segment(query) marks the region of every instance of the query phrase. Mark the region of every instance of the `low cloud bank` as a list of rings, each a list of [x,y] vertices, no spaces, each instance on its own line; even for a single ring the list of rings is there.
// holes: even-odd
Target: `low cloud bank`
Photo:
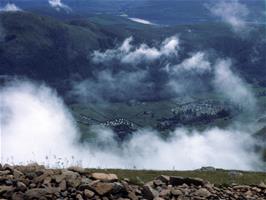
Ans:
[[[249,14],[249,10],[245,4],[241,3],[237,0],[218,0],[220,1],[215,1],[215,3],[210,5],[207,5],[207,7],[213,15],[214,15],[220,18],[226,23],[230,25],[235,32],[240,33],[244,31],[247,31],[248,28],[246,22],[247,18]]]
[[[13,12],[20,11],[22,10],[13,3],[7,3],[6,6],[5,6],[1,8],[0,7],[0,12]]]
[[[53,8],[57,10],[57,11],[64,10],[67,12],[71,12],[72,10],[69,6],[63,3],[62,0],[48,0],[49,5]]]
[[[0,90],[1,100],[1,119],[2,123],[1,144],[1,162],[15,164],[31,162],[36,162],[54,167],[65,167],[71,165],[81,165],[85,167],[155,169],[195,169],[204,166],[211,166],[229,169],[256,170],[262,169],[262,163],[258,154],[253,151],[256,144],[250,133],[232,128],[221,129],[215,128],[210,129],[203,132],[191,131],[184,129],[177,129],[171,133],[171,137],[166,140],[159,137],[157,132],[153,130],[144,129],[137,132],[128,140],[121,144],[115,140],[114,134],[111,130],[97,127],[91,129],[91,132],[98,133],[96,137],[82,144],[78,143],[80,136],[70,112],[56,93],[51,89],[44,85],[40,85],[35,83],[22,81],[16,81],[16,82],[5,86]]]
[[[71,158],[68,152],[75,152],[73,146],[75,142],[77,142],[78,133],[71,115],[67,110],[63,102],[53,90],[43,85],[35,85],[29,82],[14,81],[16,82],[1,89],[0,93],[1,99],[1,146],[1,150],[2,162],[24,162],[22,163],[33,161],[39,162],[47,156],[51,158],[53,154],[59,157],[66,157]]]

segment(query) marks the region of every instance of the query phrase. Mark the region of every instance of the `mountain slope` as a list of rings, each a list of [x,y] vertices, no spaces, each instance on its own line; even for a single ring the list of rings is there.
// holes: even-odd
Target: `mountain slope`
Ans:
[[[182,52],[180,52],[180,57],[188,57],[190,52],[203,51],[215,52],[220,57],[229,57],[235,60],[235,68],[250,82],[262,85],[266,85],[266,59],[264,55],[266,54],[265,27],[259,27],[255,29],[250,37],[244,39],[232,33],[229,27],[222,24],[212,24],[184,25],[169,27],[151,26],[133,22],[123,17],[100,15],[93,16],[88,19],[78,19],[65,21],[26,12],[17,12],[13,13],[0,13],[0,24],[2,28],[2,35],[0,38],[0,75],[21,75],[38,80],[42,80],[54,85],[58,88],[62,89],[61,82],[68,80],[72,77],[88,78],[93,76],[93,72],[99,67],[92,63],[90,55],[93,50],[104,49],[111,48],[120,43],[126,38],[133,35],[136,43],[144,42],[149,44],[164,40],[168,36],[178,34],[182,43]]]

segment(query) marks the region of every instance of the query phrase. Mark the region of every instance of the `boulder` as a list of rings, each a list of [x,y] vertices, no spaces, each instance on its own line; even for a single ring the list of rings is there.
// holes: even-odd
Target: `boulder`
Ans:
[[[174,196],[179,196],[183,195],[183,193],[180,189],[172,188],[171,190],[171,194]]]
[[[16,169],[14,169],[13,174],[15,179],[18,179],[24,176],[24,174],[23,173]]]
[[[76,172],[71,171],[67,170],[63,170],[62,172],[62,176],[64,180],[65,179],[68,185],[74,188],[78,187],[81,184],[81,180],[80,175]]]
[[[246,191],[250,189],[251,189],[251,187],[246,185],[237,185],[233,187],[233,189],[242,191]]]
[[[24,193],[20,192],[14,192],[12,195],[11,199],[14,200],[24,200],[25,198],[24,197]]]
[[[14,178],[14,176],[10,174],[6,175],[0,176],[0,182],[5,182],[7,180],[13,180]]]
[[[160,180],[154,180],[153,183],[155,186],[161,186],[166,184]]]
[[[88,184],[92,183],[92,180],[88,178],[84,177],[82,177],[81,180],[81,184]]]
[[[19,171],[25,174],[26,173],[34,172],[34,173],[43,171],[44,169],[45,171],[45,167],[42,165],[38,165],[37,163],[33,163],[25,166],[16,166],[15,168]]]
[[[159,180],[166,184],[168,184],[170,180],[170,177],[169,176],[161,175],[157,177],[156,180]]]
[[[263,182],[262,182],[257,186],[262,189],[266,189],[266,184]]]
[[[81,194],[77,194],[76,197],[77,200],[83,200],[83,198]]]
[[[43,183],[46,178],[47,180],[47,177],[52,177],[50,176],[54,175],[54,171],[49,169],[45,170],[42,174],[43,175],[36,176],[33,180],[34,183]]]
[[[58,186],[60,190],[61,191],[65,191],[67,189],[67,185],[66,180],[62,180],[59,184],[59,186]]]
[[[153,200],[154,198],[159,196],[158,190],[157,192],[155,189],[154,189],[149,185],[144,185],[142,193],[144,198],[149,200]]]
[[[169,183],[173,186],[177,186],[181,185],[185,183],[184,178],[179,176],[171,176],[169,180]]]
[[[7,175],[12,173],[8,170],[3,170],[5,171],[0,171],[0,176],[2,176]]]
[[[171,194],[171,190],[169,189],[165,189],[161,191],[160,190],[159,196],[162,197],[167,197]]]
[[[12,186],[8,186],[2,185],[0,187],[0,197],[10,198],[15,190],[16,189]]]
[[[91,189],[101,196],[109,194],[113,189],[113,185],[112,183],[108,183],[98,182],[98,183],[91,185]]]
[[[33,188],[35,189],[30,189],[25,192],[25,199],[40,199],[41,197],[45,197],[46,195],[50,195],[50,191],[45,188]]]
[[[209,183],[199,178],[191,178],[189,177],[185,178],[177,176],[172,176],[171,178],[170,176],[170,181],[169,181],[171,185],[175,186],[184,185],[182,184],[190,185],[199,186],[203,186],[207,183]]]
[[[159,197],[155,197],[154,200],[165,200],[163,198]]]
[[[212,195],[211,194],[206,188],[201,188],[197,190],[194,194],[195,196],[205,198],[207,198]]]
[[[118,183],[120,182],[117,182],[113,183],[113,185],[112,194],[116,194],[119,193],[123,194],[127,194],[127,191],[123,185],[124,184]]]
[[[22,182],[17,182],[17,188],[18,190],[23,192],[27,190],[27,186]]]
[[[8,164],[5,164],[2,168],[1,172],[2,171],[6,170],[13,171],[14,167]]]
[[[139,199],[135,193],[133,192],[129,192],[128,195],[129,199],[134,200],[138,200]]]
[[[184,179],[185,184],[190,185],[200,186],[204,186],[206,182],[202,179],[198,178],[191,178],[189,177]]]
[[[117,175],[113,174],[99,173],[92,173],[91,176],[93,179],[98,180],[111,182],[113,181],[117,181],[118,179]]]
[[[96,194],[92,191],[88,189],[85,189],[84,191],[84,195],[85,197],[90,199],[91,198]]]
[[[85,173],[85,169],[81,167],[75,166],[71,166],[73,167],[69,167],[68,170],[71,171],[76,172],[80,174],[84,174]]]

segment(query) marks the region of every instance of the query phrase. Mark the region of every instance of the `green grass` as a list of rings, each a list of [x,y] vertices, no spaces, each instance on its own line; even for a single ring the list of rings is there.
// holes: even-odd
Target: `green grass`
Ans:
[[[111,169],[87,169],[88,172],[97,172],[112,173],[117,174],[120,179],[129,178],[130,182],[136,184],[141,185],[145,183],[155,179],[157,176],[162,175],[175,176],[190,177],[201,178],[208,181],[213,184],[218,185],[229,185],[233,183],[244,185],[254,185],[259,184],[262,182],[266,183],[266,173],[262,172],[240,172],[244,175],[234,178],[230,178],[229,171],[223,170],[218,170],[213,172],[195,171],[164,171],[142,170],[133,170]]]
[[[207,93],[199,94],[191,99],[187,98],[180,98],[173,100],[164,100],[153,102],[140,102],[130,106],[127,102],[114,103],[102,104],[98,103],[76,104],[70,105],[72,112],[76,119],[80,119],[79,115],[81,114],[96,120],[96,121],[103,122],[119,118],[123,118],[128,120],[132,122],[137,125],[137,128],[150,128],[157,129],[158,119],[167,118],[173,117],[173,112],[172,114],[171,109],[176,107],[179,104],[187,103],[192,101],[212,99],[213,100],[224,101],[224,97],[218,94],[211,92]],[[226,127],[231,123],[233,119],[228,117],[226,118],[220,118],[214,119],[206,124],[200,122],[191,124],[186,127],[202,131],[207,128],[214,127],[218,127],[222,128]],[[90,126],[84,124],[78,123],[82,134],[86,137],[91,137]],[[266,106],[266,97],[262,96],[256,98],[261,112],[265,112]],[[254,95],[258,92],[265,91],[265,88],[254,88]],[[144,114],[144,112],[149,112],[153,114]],[[167,130],[167,132],[171,130]]]

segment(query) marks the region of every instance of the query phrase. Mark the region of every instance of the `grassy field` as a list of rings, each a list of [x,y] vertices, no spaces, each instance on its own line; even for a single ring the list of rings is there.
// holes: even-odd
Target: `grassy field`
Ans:
[[[208,181],[213,184],[221,186],[222,185],[229,185],[233,183],[244,185],[254,185],[259,184],[262,182],[266,183],[266,173],[262,172],[250,172],[236,171],[242,175],[234,177],[230,176],[230,171],[223,170],[209,171],[163,171],[141,170],[132,170],[110,169],[87,169],[88,172],[96,172],[113,173],[117,174],[120,179],[128,178],[130,181],[132,183],[141,185],[154,179],[158,176],[161,175],[176,176],[201,178]]]

